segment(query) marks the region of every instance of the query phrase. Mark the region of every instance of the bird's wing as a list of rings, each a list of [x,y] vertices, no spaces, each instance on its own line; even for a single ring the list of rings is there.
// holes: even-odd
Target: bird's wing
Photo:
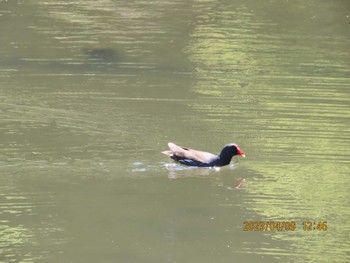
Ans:
[[[217,158],[217,156],[208,152],[200,151],[195,150],[179,146],[175,144],[170,142],[168,145],[170,150],[173,154],[175,156],[178,158],[194,160],[199,162],[206,163],[210,163],[213,159]]]

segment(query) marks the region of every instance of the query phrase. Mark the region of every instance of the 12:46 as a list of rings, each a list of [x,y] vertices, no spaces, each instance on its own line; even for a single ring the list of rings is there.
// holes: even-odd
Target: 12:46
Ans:
[[[328,221],[316,222],[303,221],[302,223],[304,232],[305,231],[310,231],[314,230],[325,231],[328,229],[327,222]]]

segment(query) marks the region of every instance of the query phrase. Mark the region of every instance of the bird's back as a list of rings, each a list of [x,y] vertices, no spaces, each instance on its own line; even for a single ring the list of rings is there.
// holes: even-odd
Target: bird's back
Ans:
[[[169,142],[168,144],[170,151],[164,151],[163,153],[178,161],[186,162],[183,164],[187,164],[191,161],[195,162],[196,164],[194,165],[198,165],[198,163],[209,164],[214,161],[218,158],[218,156],[207,152],[195,150],[179,146],[173,143]]]

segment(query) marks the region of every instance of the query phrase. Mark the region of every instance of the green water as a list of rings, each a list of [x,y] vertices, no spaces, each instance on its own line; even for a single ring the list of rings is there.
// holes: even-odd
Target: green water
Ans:
[[[349,240],[350,108],[350,3],[346,1],[210,1],[77,1],[15,1],[0,1],[0,262],[302,262],[349,262],[350,244]],[[169,141],[185,146],[216,153],[227,143],[237,143],[246,154],[246,159],[235,157],[231,165],[218,171],[213,169],[191,169],[175,164],[160,152],[166,149]],[[296,231],[243,231],[245,221],[296,222]],[[327,222],[327,230],[304,231],[302,222]],[[244,179],[245,183],[237,190],[236,185]]]

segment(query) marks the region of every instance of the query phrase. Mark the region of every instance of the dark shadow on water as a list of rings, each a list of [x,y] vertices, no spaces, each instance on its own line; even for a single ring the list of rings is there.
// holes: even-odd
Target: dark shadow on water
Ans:
[[[86,47],[82,49],[82,53],[85,55],[88,60],[92,60],[109,62],[113,62],[115,63],[121,60],[121,56],[119,51],[109,48],[98,47],[94,48],[88,48]]]

